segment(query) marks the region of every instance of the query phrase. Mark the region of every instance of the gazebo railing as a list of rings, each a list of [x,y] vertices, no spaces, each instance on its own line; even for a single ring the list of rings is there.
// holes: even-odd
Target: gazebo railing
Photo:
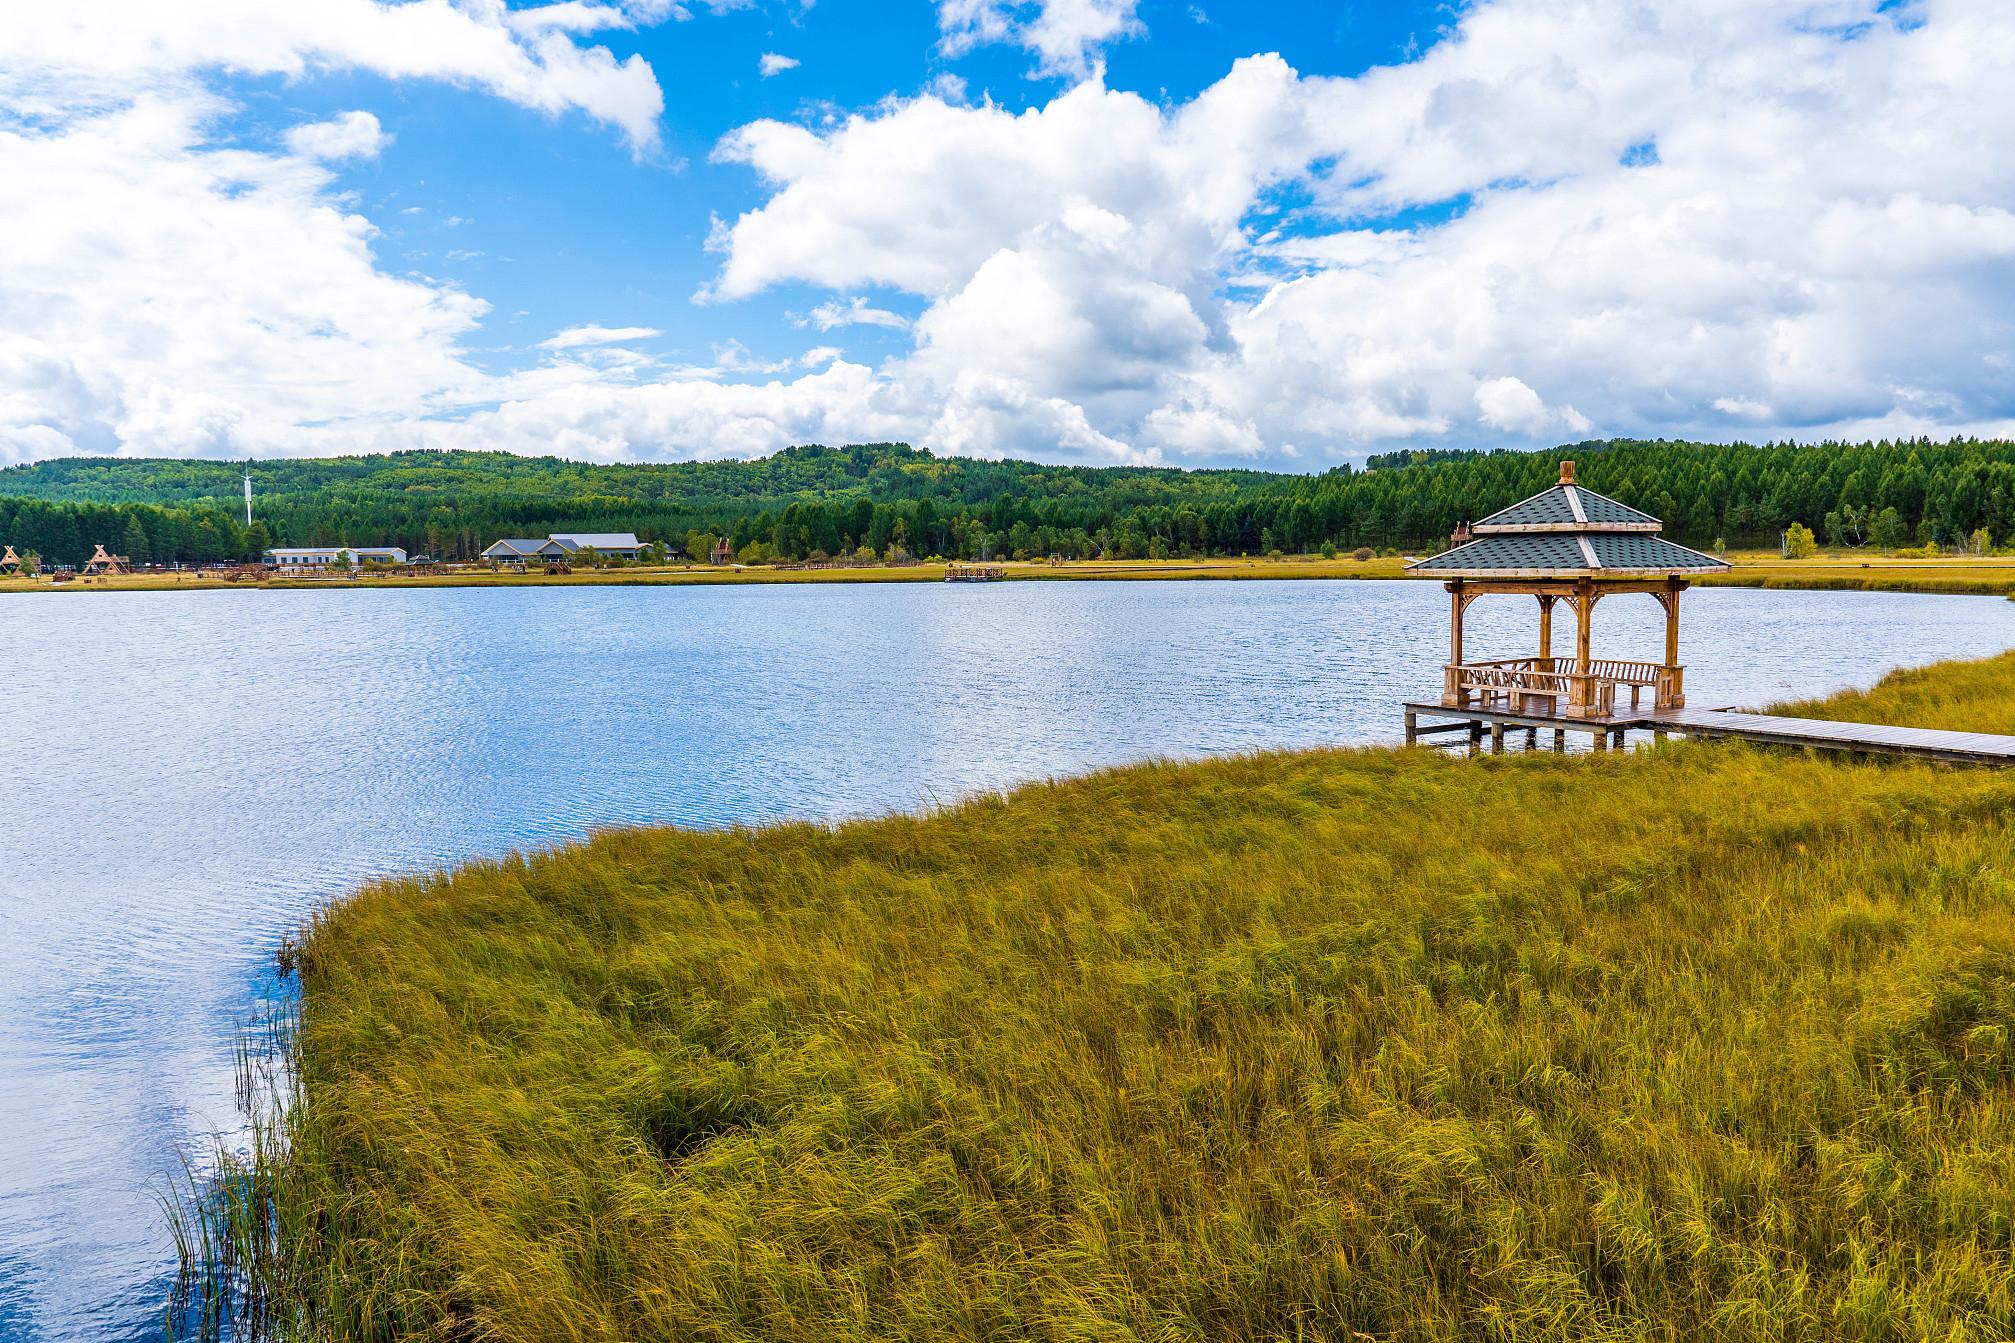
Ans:
[[[1655,709],[1675,708],[1683,705],[1683,667],[1610,659],[1592,659],[1585,673],[1577,671],[1573,658],[1527,657],[1445,665],[1444,703],[1453,706],[1493,707],[1514,712],[1553,716],[1563,716],[1580,718],[1613,716],[1620,688],[1627,688],[1631,708],[1642,708],[1641,692],[1651,690]]]

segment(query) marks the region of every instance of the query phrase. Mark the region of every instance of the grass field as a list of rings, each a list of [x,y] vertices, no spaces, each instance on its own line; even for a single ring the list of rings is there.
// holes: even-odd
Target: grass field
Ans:
[[[255,1317],[282,1338],[475,1340],[1944,1339],[2010,1337],[2015,1313],[2015,775],[1682,743],[1628,756],[1448,758],[1424,749],[1322,752],[1136,766],[908,817],[709,833],[649,829],[368,888],[319,917],[303,937],[294,1102],[192,1237],[192,1255],[247,1275]],[[2015,733],[2015,653],[1986,663],[1902,675],[1811,712]]]
[[[700,585],[783,583],[942,582],[947,572],[944,563],[818,570],[749,566],[702,566],[630,567],[580,571],[563,575],[471,570],[442,575],[353,578],[281,578],[235,583],[219,578],[141,573],[59,583],[42,579],[0,579],[0,592],[66,592],[143,591],[254,588],[305,590],[336,588]],[[1053,566],[1045,562],[1017,562],[1004,565],[1009,581],[1153,579],[1401,578],[1404,562],[1396,556],[1367,560],[1304,558],[1143,561],[1080,561]]]
[[[453,586],[692,585],[800,582],[939,582],[946,576],[942,563],[893,567],[823,570],[698,566],[611,569],[553,576],[476,570],[447,575],[358,579],[278,579],[234,585],[221,579],[142,574],[56,584],[47,579],[0,579],[0,592],[80,592],[185,590],[243,587],[308,590],[336,587],[392,588]],[[1857,553],[1789,561],[1772,554],[1732,553],[1732,572],[1700,581],[1714,585],[1820,589],[1855,589],[1960,594],[2015,595],[2015,556],[1972,559],[1902,559]],[[1128,580],[1394,579],[1404,577],[1404,561],[1397,556],[1368,559],[1306,557],[1140,561],[1077,561],[1062,565],[1014,562],[1005,566],[1009,581]]]

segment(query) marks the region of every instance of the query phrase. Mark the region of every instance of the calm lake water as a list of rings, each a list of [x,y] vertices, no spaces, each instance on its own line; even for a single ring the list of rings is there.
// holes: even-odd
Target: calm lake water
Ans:
[[[232,1034],[270,982],[271,950],[307,911],[369,876],[574,838],[596,825],[669,821],[692,826],[880,812],[1139,757],[1396,738],[1401,697],[1438,692],[1447,600],[1435,584],[1391,582],[1074,583],[99,594],[0,598],[0,724],[10,797],[0,817],[0,1339],[125,1339],[155,1334],[171,1255],[157,1200],[181,1151],[232,1128]],[[2015,605],[1986,598],[1715,590],[1688,595],[1684,649],[1694,704],[1761,704],[1790,694],[1872,683],[1888,667],[1993,653],[2015,643]],[[1662,614],[1650,597],[1614,597],[1597,610],[1599,653],[1659,657]],[[1471,656],[1530,651],[1536,607],[1503,597],[1472,608]]]

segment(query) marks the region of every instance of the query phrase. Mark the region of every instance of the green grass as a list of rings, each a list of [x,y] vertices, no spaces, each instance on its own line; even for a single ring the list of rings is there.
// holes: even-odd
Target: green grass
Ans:
[[[1131,767],[916,816],[714,833],[653,829],[368,888],[319,917],[300,942],[301,1023],[278,1040],[297,1070],[260,1158],[192,1230],[193,1262],[231,1251],[261,1325],[286,1338],[507,1340],[2006,1339],[2015,1325],[2015,775],[1678,743],[1634,756],[1450,758],[1426,750],[1301,753]],[[2015,732],[2015,654],[1979,665],[1899,676],[1831,711]]]

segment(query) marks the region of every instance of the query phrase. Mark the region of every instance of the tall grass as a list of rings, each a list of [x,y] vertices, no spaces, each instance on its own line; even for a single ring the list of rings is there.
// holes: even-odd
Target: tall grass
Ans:
[[[1221,1339],[1926,1339],[2010,1337],[2015,1304],[2015,776],[1678,743],[1634,756],[1449,759],[1426,750],[1301,753],[1131,767],[916,816],[704,834],[667,829],[610,832],[565,850],[371,886],[314,921],[299,947],[303,995],[276,1118],[191,1242],[255,1295],[250,1325],[277,1338],[514,1340]],[[2015,657],[1967,668],[1960,726],[2015,723]],[[1869,701],[1943,712],[1896,679]]]

